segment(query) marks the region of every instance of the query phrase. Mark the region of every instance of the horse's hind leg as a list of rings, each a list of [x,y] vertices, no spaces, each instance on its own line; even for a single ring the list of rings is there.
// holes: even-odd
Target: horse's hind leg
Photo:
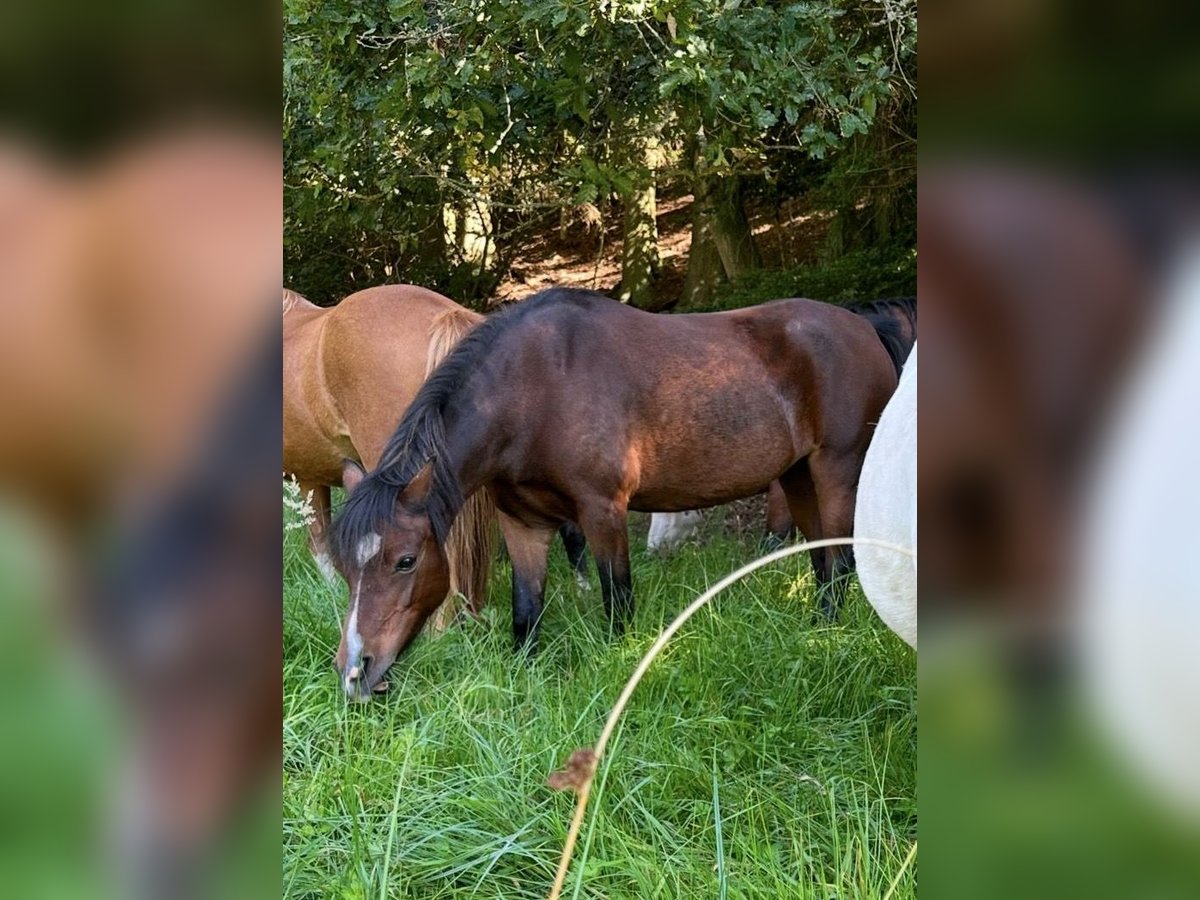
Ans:
[[[767,509],[766,532],[764,542],[768,550],[777,550],[787,542],[796,526],[788,503],[787,496],[779,480],[772,482],[768,489],[767,498]]]
[[[581,588],[589,587],[586,552],[587,548],[587,542],[582,530],[572,523],[565,523],[558,529],[570,565],[577,581]]]
[[[812,541],[819,540],[823,537],[816,490],[807,459],[803,459],[782,475],[778,482],[785,499],[790,518],[805,540]],[[827,566],[827,554],[824,548],[809,550],[812,568],[819,592],[825,590],[829,577]]]
[[[821,531],[824,538],[853,537],[854,512],[857,483],[861,468],[862,454],[849,453],[833,454],[823,449],[809,456],[809,466],[817,496]],[[849,545],[826,547],[824,588],[821,592],[821,609],[829,619],[834,618],[845,594],[849,575],[853,568],[853,552]]]
[[[527,648],[532,655],[536,651],[545,586],[549,549],[555,533],[555,528],[538,525],[528,525],[504,513],[499,513],[501,527],[512,565],[512,624],[515,643],[517,651]]]
[[[607,499],[583,507],[580,516],[580,523],[597,565],[606,613],[614,636],[622,634],[632,619],[634,608],[628,540],[627,511],[625,506]]]
[[[331,491],[328,485],[299,481],[299,486],[302,497],[308,497],[311,491],[311,505],[315,516],[309,526],[309,545],[310,551],[318,568],[327,581],[333,581],[336,575],[327,546],[327,535],[331,517]]]

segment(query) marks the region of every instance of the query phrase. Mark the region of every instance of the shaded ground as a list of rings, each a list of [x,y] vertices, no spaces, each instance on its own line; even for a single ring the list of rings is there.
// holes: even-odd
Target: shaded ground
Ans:
[[[621,278],[622,224],[619,204],[607,204],[581,212],[582,208],[572,211],[563,227],[545,229],[525,246],[494,293],[494,303],[518,300],[552,286],[577,286],[607,293],[616,290]],[[808,211],[802,199],[793,199],[777,206],[764,206],[747,210],[764,268],[787,269],[817,262],[832,213]],[[659,197],[657,218],[660,270],[654,286],[655,301],[666,304],[679,296],[684,282],[691,240],[692,194]],[[589,223],[596,215],[600,220],[599,228]]]

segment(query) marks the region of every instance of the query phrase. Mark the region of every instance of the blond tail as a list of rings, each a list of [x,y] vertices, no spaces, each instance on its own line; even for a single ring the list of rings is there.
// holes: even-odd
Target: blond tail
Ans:
[[[446,545],[450,574],[450,596],[431,620],[435,631],[444,630],[457,614],[461,597],[466,599],[467,607],[473,614],[480,612],[486,603],[492,567],[498,547],[498,517],[490,493],[486,490],[480,490],[467,500],[451,528]],[[460,308],[450,310],[437,316],[431,324],[426,373],[427,378],[459,340],[484,317],[469,310]]]

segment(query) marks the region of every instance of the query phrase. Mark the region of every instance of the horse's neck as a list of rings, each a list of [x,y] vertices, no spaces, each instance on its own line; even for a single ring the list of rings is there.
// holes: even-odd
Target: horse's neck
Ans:
[[[446,450],[449,463],[460,486],[463,498],[468,498],[490,480],[494,475],[493,464],[496,457],[489,449],[487,429],[481,428],[478,420],[460,406],[444,418]],[[464,394],[459,394],[450,402],[462,405],[465,398]]]

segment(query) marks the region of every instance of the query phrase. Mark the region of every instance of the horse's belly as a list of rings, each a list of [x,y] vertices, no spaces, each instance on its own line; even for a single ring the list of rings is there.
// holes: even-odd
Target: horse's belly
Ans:
[[[680,511],[714,506],[758,494],[795,462],[793,449],[790,444],[766,441],[747,447],[735,446],[718,453],[694,454],[676,454],[658,457],[640,473],[638,488],[630,500],[630,508],[645,511]]]

